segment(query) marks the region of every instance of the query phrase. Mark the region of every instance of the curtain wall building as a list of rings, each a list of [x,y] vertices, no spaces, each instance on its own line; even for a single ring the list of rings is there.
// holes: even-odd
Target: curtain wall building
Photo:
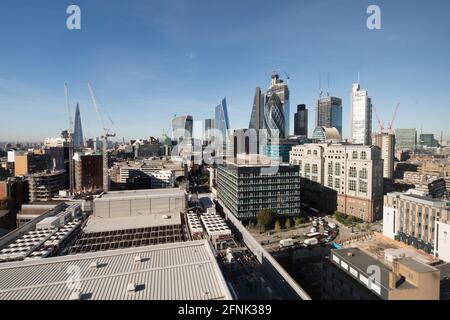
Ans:
[[[372,127],[372,103],[367,91],[361,89],[359,84],[353,84],[351,93],[350,98],[350,105],[351,109],[350,118],[351,131],[350,138],[352,143],[356,144],[371,145]]]

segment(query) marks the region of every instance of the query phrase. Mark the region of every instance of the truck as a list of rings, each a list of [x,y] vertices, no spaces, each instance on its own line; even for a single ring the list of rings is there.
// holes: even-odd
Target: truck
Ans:
[[[320,237],[321,235],[321,233],[319,232],[312,232],[305,235],[307,236],[305,237],[309,238],[313,238]]]
[[[317,238],[308,238],[310,239],[305,239],[303,243],[304,243],[305,246],[309,246],[316,245],[320,242],[319,241]]]
[[[284,239],[280,240],[279,244],[280,248],[284,248],[293,246],[295,243],[294,239],[290,238],[286,239]]]

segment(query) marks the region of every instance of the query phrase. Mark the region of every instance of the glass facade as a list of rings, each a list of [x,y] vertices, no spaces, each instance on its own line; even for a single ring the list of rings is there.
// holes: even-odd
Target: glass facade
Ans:
[[[185,116],[178,116],[172,119],[172,121],[173,139],[179,142],[183,140],[184,139],[190,138],[192,137],[193,127],[193,120],[192,116],[188,115],[183,115]]]
[[[328,128],[335,127],[338,131],[341,136],[342,134],[342,99],[335,97],[328,96],[318,100],[316,108],[316,127],[324,127]]]
[[[73,146],[76,148],[83,147],[84,145],[83,134],[79,107],[78,103],[76,107],[75,118],[73,136]]]
[[[215,129],[219,130],[222,134],[223,138],[223,143],[225,147],[226,143],[226,142],[228,138],[228,129],[230,129],[228,114],[226,100],[226,98],[223,98],[223,99],[219,105],[215,107]]]
[[[242,220],[252,220],[256,219],[257,211],[264,209],[273,209],[279,216],[294,216],[300,213],[300,179],[298,166],[294,166],[284,165],[280,166],[277,173],[272,175],[267,175],[261,174],[262,167],[257,165],[253,166],[248,165],[240,166],[232,163],[228,163],[217,167],[217,173],[218,197],[235,216]]]
[[[413,129],[396,129],[395,132],[395,145],[396,149],[414,150],[416,148],[417,142],[417,133],[416,129],[412,128]]]
[[[268,134],[272,137],[276,135],[274,130],[278,130],[279,134],[279,138],[285,138],[289,135],[290,129],[289,124],[290,114],[289,93],[288,84],[279,79],[279,74],[273,73],[271,84],[266,94],[266,101],[264,109],[264,128],[268,130]]]

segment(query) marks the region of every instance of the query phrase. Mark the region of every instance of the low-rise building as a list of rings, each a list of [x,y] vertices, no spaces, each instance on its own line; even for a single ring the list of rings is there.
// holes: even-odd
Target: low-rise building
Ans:
[[[450,261],[450,238],[446,236],[450,231],[450,202],[412,194],[395,192],[393,193],[388,193],[384,198],[383,229],[383,234],[390,238],[404,242],[426,252],[431,253],[445,261]]]
[[[66,176],[67,174],[65,170],[57,170],[53,171],[48,171],[32,174],[28,176],[29,188],[29,198],[31,202],[48,201],[59,194],[59,191],[66,188]]]

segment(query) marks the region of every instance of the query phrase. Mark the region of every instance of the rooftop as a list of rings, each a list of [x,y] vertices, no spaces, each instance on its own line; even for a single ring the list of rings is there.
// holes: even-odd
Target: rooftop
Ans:
[[[0,300],[18,299],[23,300],[63,300],[74,299],[107,300],[179,300],[232,299],[231,294],[227,286],[211,248],[206,240],[149,246],[143,247],[64,256],[34,261],[13,262],[0,265]],[[74,272],[79,272],[80,276],[79,288],[75,283],[70,282]]]
[[[175,196],[184,196],[185,193],[184,190],[177,188],[165,188],[163,189],[155,189],[135,190],[113,191],[106,193],[101,194],[99,197],[94,199],[95,202],[99,201],[103,201],[127,199],[148,198],[155,198]]]

